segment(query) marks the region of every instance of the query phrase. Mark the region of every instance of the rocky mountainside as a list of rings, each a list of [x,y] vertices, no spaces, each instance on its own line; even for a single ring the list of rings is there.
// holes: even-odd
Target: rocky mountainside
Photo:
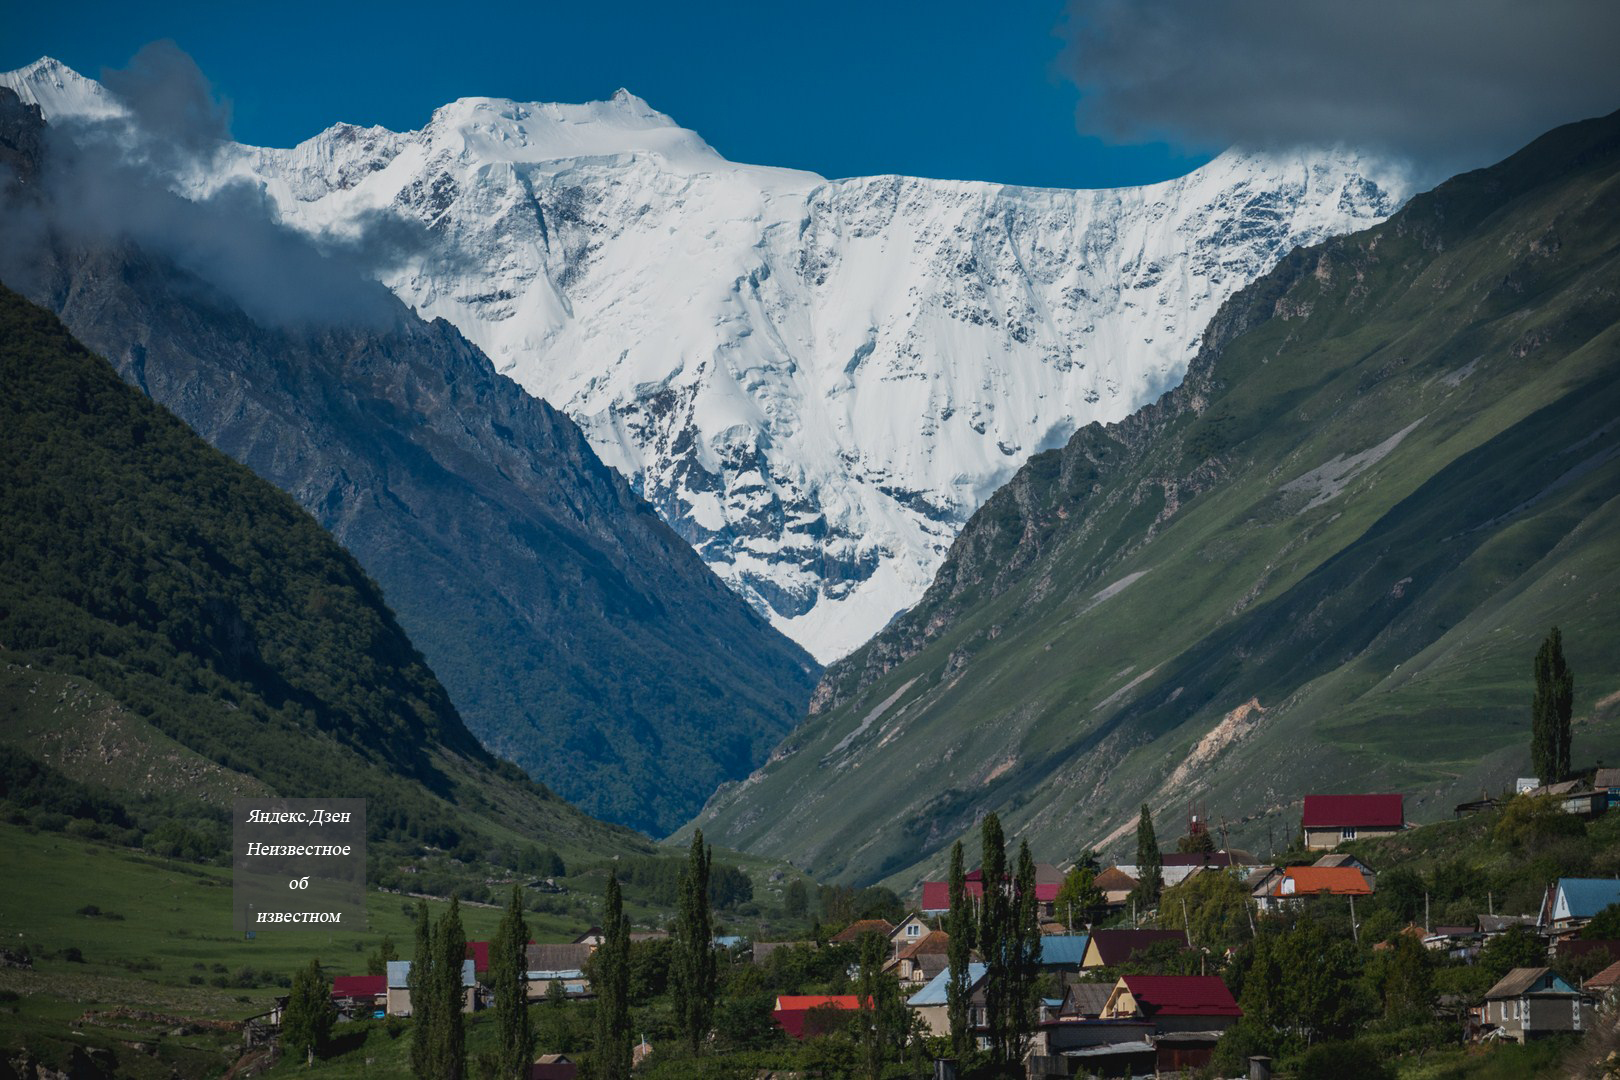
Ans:
[[[1244,846],[1282,846],[1297,828],[1300,795],[1312,791],[1404,791],[1410,817],[1434,819],[1527,771],[1532,657],[1549,627],[1560,625],[1576,677],[1575,759],[1615,761],[1620,739],[1620,629],[1611,612],[1620,571],[1620,114],[1557,129],[1498,166],[1454,178],[1370,230],[1297,251],[1220,308],[1182,385],[1120,423],[1083,427],[1061,449],[1036,456],[967,523],[923,601],[823,677],[808,720],[752,778],[719,792],[697,821],[722,844],[775,852],[830,878],[906,886],[943,866],[943,851],[989,809],[1052,860],[1095,846],[1120,853],[1144,801],[1171,838],[1196,807]]]
[[[524,388],[575,418],[594,447],[750,604],[824,662],[849,652],[922,595],[962,523],[1033,454],[1058,446],[1086,422],[1117,420],[1179,381],[1204,326],[1221,302],[1293,248],[1382,220],[1406,194],[1400,177],[1352,153],[1227,154],[1185,178],[1149,187],[1101,191],[1041,190],[895,176],[826,180],[811,173],[735,164],[638,98],[622,91],[611,100],[575,106],[468,97],[440,108],[419,132],[338,125],[289,150],[232,146],[183,181],[200,194],[243,180],[264,191],[290,225],[377,255],[377,276],[423,316],[446,318]],[[2,78],[50,116],[104,115],[119,108],[100,87],[50,60]]]
[[[0,536],[0,700],[5,702],[0,751],[23,733],[25,712],[49,718],[54,737],[40,740],[48,765],[101,793],[160,797],[168,810],[197,810],[226,835],[232,796],[365,797],[372,839],[404,844],[535,843],[597,855],[648,850],[645,837],[592,820],[481,748],[359,564],[287,496],[203,442],[177,418],[119,380],[109,364],[85,350],[51,314],[0,286],[0,369],[8,391],[0,405],[0,494],[6,525]],[[92,732],[76,731],[64,717],[89,699],[98,701]],[[183,830],[201,826],[182,815]]]
[[[810,658],[746,607],[590,448],[576,424],[507,380],[447,322],[419,320],[374,282],[350,282],[286,230],[255,233],[238,205],[198,204],[139,189],[140,177],[107,179],[47,137],[36,111],[9,97],[0,131],[15,177],[5,208],[14,242],[3,260],[7,280],[60,315],[77,337],[109,359],[124,378],[179,415],[210,442],[292,495],[360,559],[482,742],[596,815],[661,834],[688,818],[721,780],[747,775],[799,717],[816,673]],[[243,310],[303,274],[323,274],[333,317],[292,320]],[[232,293],[219,284],[228,274],[204,248],[214,230],[230,237],[233,267],[251,254],[256,277]],[[90,205],[125,199],[124,219],[103,222]]]

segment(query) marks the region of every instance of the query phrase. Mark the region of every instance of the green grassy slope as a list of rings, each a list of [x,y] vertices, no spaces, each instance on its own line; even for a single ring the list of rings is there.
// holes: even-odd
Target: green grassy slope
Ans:
[[[288,497],[202,442],[184,424],[119,380],[109,365],[78,346],[53,316],[0,288],[0,487],[5,526],[0,546],[0,743],[18,746],[62,772],[136,800],[167,791],[171,815],[201,814],[219,832],[230,796],[250,794],[366,797],[373,843],[451,847],[471,839],[536,842],[578,853],[650,850],[638,834],[595,822],[480,748],[358,564]]]
[[[1370,231],[1297,252],[1222,309],[1183,385],[1121,424],[1083,429],[1063,449],[1036,457],[970,521],[923,601],[823,678],[810,718],[752,779],[719,791],[698,821],[719,843],[789,856],[820,875],[905,885],[942,868],[945,848],[990,809],[1054,860],[1095,844],[1119,847],[1145,800],[1172,837],[1194,803],[1230,824],[1232,844],[1280,845],[1297,825],[1298,796],[1309,791],[1403,790],[1412,816],[1428,819],[1526,769],[1531,656],[1548,626],[1561,625],[1576,678],[1576,759],[1613,758],[1620,748],[1613,696],[1620,683],[1620,625],[1612,616],[1620,554],[1620,115],[1558,129],[1499,166],[1453,179]]]

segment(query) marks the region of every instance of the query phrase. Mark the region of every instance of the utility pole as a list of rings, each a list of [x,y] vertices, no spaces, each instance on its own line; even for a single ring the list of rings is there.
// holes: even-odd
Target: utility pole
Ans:
[[[1359,945],[1359,938],[1354,901],[1354,895],[1350,894],[1349,899],[1352,935],[1354,944]]]
[[[1425,890],[1425,924],[1424,922],[1425,933],[1430,933],[1430,908],[1429,893]]]

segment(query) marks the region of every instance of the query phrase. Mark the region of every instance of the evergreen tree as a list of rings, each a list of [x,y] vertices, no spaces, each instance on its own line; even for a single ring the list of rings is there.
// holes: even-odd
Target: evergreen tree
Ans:
[[[631,1072],[631,1046],[629,1013],[630,933],[629,922],[623,911],[622,897],[616,872],[610,872],[606,893],[602,943],[592,957],[594,988],[597,996],[596,1009],[597,1031],[594,1072],[598,1080],[629,1080]]]
[[[671,976],[675,999],[677,1028],[686,1037],[692,1053],[698,1053],[710,1029],[716,995],[717,963],[712,944],[712,927],[708,898],[708,879],[712,852],[704,846],[701,830],[696,829],[689,852],[688,864],[680,879]]]
[[[521,888],[514,883],[507,909],[491,943],[490,970],[497,1026],[496,1073],[500,1080],[526,1080],[529,1065],[533,1057],[535,1041],[527,1000],[527,945],[529,933],[523,914]]]
[[[391,938],[385,935],[377,951],[368,955],[367,966],[367,973],[371,975],[386,975],[388,963],[399,959],[397,950]]]
[[[462,978],[466,956],[466,940],[459,914],[459,901],[453,897],[448,909],[440,919],[433,934],[432,951],[434,967],[429,988],[435,999],[435,1076],[441,1080],[462,1080],[466,1072],[465,1028],[462,1009],[465,991]]]
[[[416,918],[414,949],[407,980],[413,1022],[410,1061],[412,1074],[420,1080],[434,1080],[437,1055],[435,1043],[438,1034],[436,1020],[436,999],[430,991],[433,964],[432,932],[429,912],[425,901],[419,901]]]
[[[1564,658],[1560,630],[1555,626],[1537,651],[1534,664],[1535,689],[1532,707],[1532,765],[1543,784],[1562,781],[1570,771],[1571,739],[1571,721],[1573,701],[1573,675]]]
[[[983,888],[977,937],[981,955],[987,968],[985,988],[986,998],[986,1016],[992,1056],[999,1063],[1007,1062],[1008,1041],[1006,1000],[1009,991],[1011,907],[1007,877],[1004,835],[996,813],[986,815],[981,827]]]
[[[1156,837],[1149,807],[1145,802],[1141,808],[1137,832],[1137,843],[1136,854],[1138,875],[1137,900],[1144,909],[1154,906],[1157,902],[1163,886],[1162,859]]]
[[[974,1046],[968,1022],[968,1001],[971,984],[969,971],[972,951],[976,940],[975,921],[970,899],[966,893],[963,845],[959,839],[952,848],[948,882],[950,907],[945,927],[948,938],[947,1014],[953,1053],[960,1059],[964,1059]]]
[[[874,930],[860,934],[857,946],[859,958],[857,982],[859,1033],[867,1080],[880,1080],[888,1064],[899,1059],[905,1049],[910,1019],[900,994],[897,979],[882,969],[889,958],[890,946],[886,936]]]
[[[1003,1028],[1006,1045],[1006,1060],[1011,1063],[1022,1062],[1029,1038],[1036,1025],[1038,991],[1036,982],[1040,972],[1041,951],[1039,910],[1034,862],[1027,841],[1021,841],[1009,913],[1008,990],[1004,1003],[1006,1013]]]
[[[801,918],[808,912],[808,891],[803,879],[796,879],[787,886],[784,895],[784,913],[791,918]]]
[[[282,1023],[281,1042],[284,1052],[295,1061],[306,1061],[321,1050],[329,1037],[334,1019],[330,985],[322,972],[318,960],[312,960],[307,966],[298,970],[294,976]]]

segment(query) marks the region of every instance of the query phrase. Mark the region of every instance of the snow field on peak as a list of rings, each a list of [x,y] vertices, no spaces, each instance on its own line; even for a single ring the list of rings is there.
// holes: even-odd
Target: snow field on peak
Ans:
[[[824,663],[850,652],[922,595],[963,521],[1032,454],[1060,445],[1084,423],[1117,420],[1177,383],[1218,305],[1293,248],[1382,221],[1407,195],[1401,175],[1348,151],[1230,152],[1185,177],[1148,187],[1065,191],[887,176],[828,181],[812,173],[737,164],[624,91],[608,102],[563,106],[468,97],[440,108],[422,131],[401,133],[339,125],[289,150],[233,147],[187,185],[199,193],[237,179],[262,184],[290,226],[360,240],[382,214],[419,225],[427,241],[379,276],[425,317],[444,317],[487,353],[502,372],[578,420],[599,455],[625,475],[722,578]]]

